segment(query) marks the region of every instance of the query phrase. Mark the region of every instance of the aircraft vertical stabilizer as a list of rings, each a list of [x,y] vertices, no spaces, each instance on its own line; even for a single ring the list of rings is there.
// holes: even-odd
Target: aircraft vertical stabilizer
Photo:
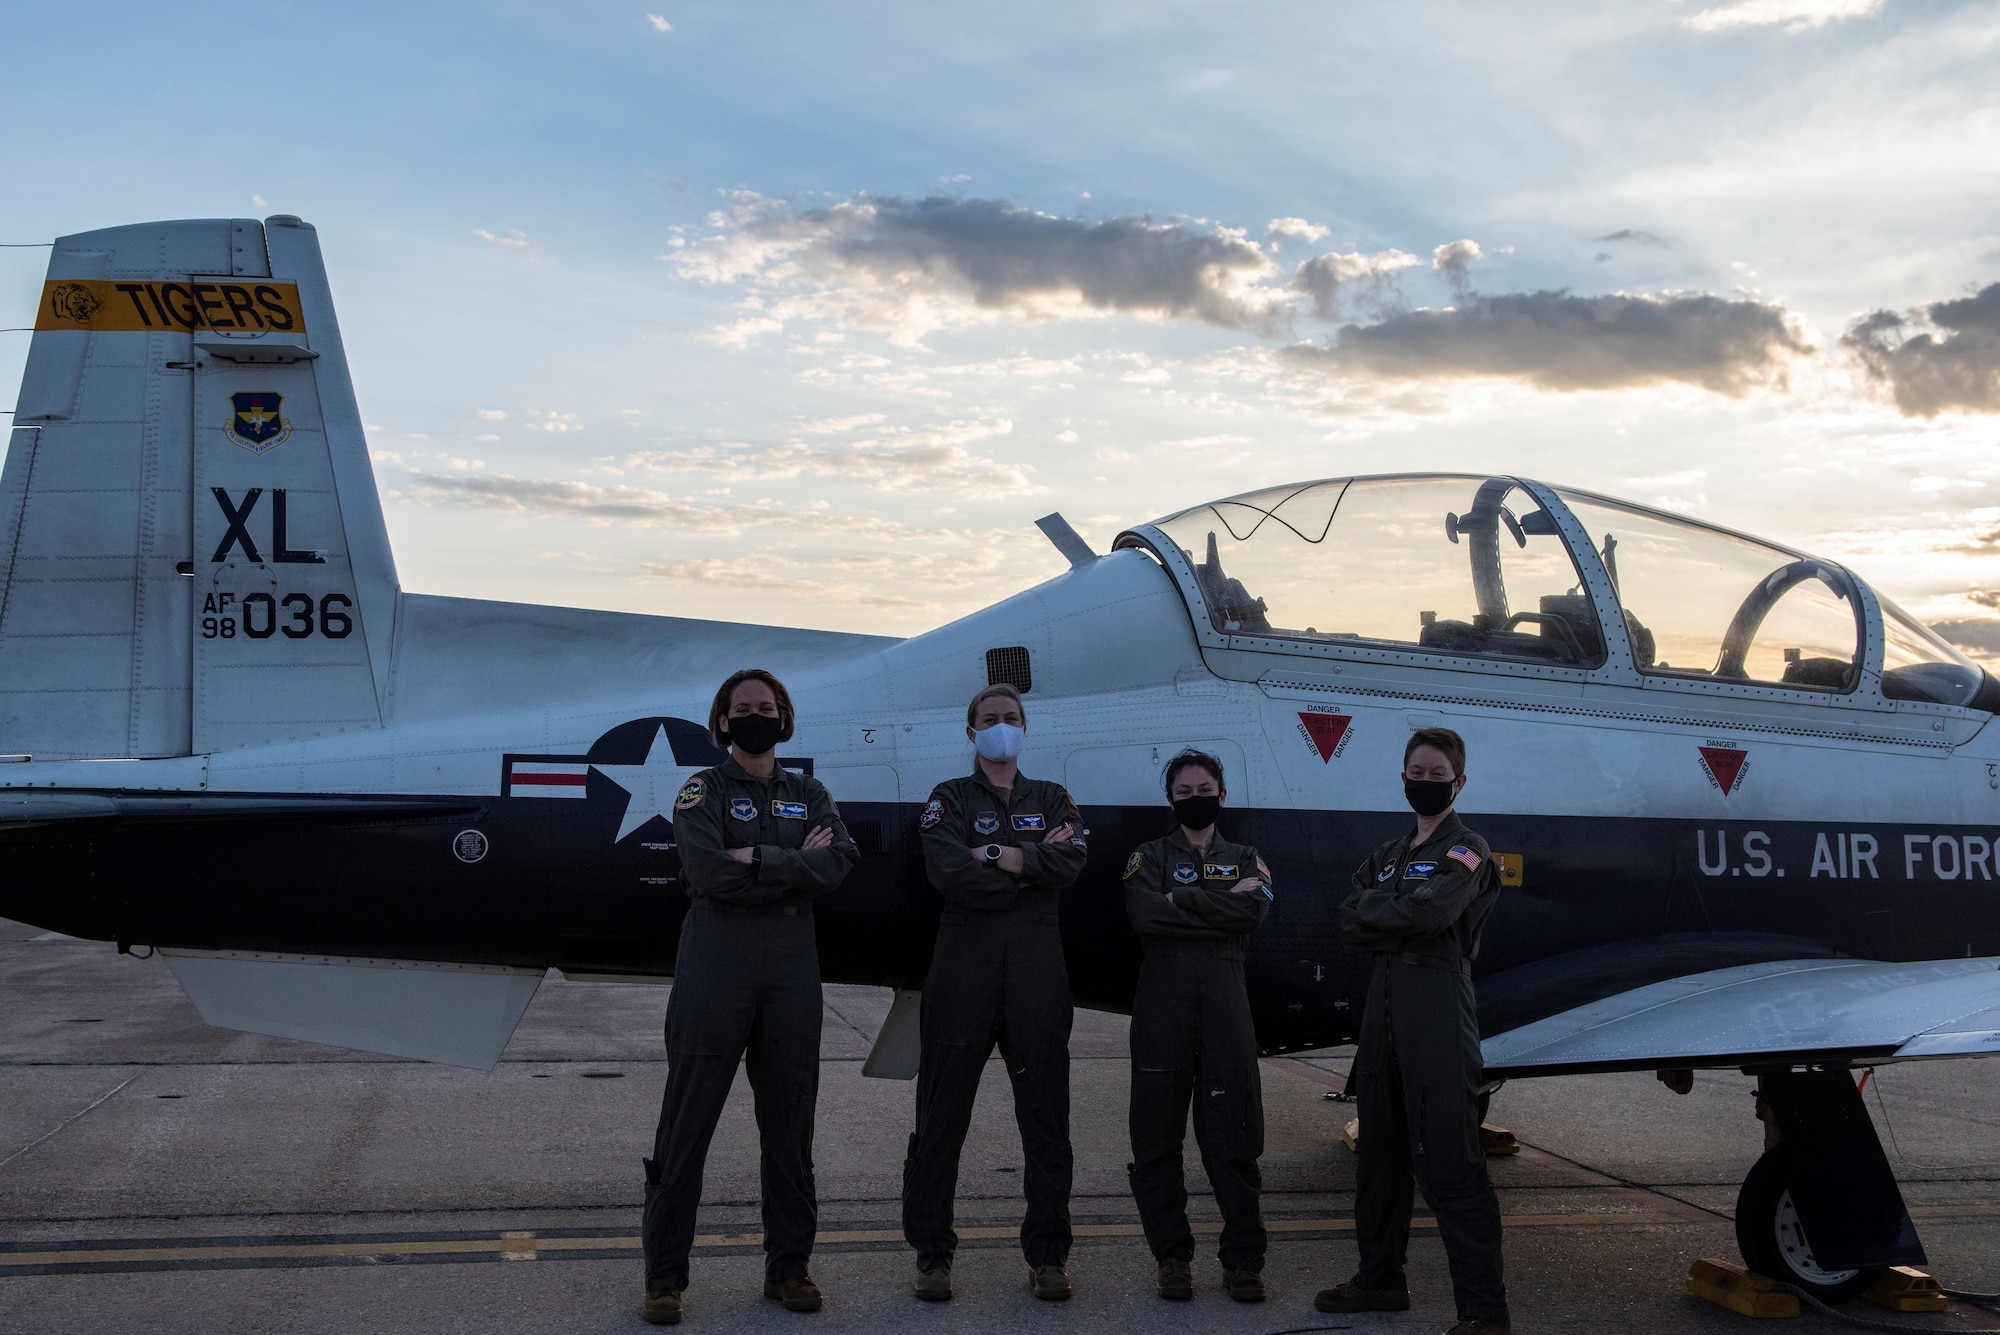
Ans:
[[[0,750],[51,758],[175,756],[380,726],[397,592],[396,576],[315,231],[293,217],[268,220],[191,220],[132,225],[57,240],[40,304],[0,491]]]

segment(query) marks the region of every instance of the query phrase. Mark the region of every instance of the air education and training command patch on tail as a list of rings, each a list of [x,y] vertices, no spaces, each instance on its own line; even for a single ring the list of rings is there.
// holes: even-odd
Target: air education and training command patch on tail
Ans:
[[[942,822],[945,809],[942,800],[932,799],[925,808],[920,819],[920,829],[925,830],[933,829]]]
[[[697,777],[689,780],[681,787],[674,806],[677,811],[691,809],[700,805],[705,797],[705,787],[701,778]]]
[[[1128,879],[1138,871],[1142,863],[1142,853],[1135,850],[1127,860],[1122,874],[1124,878]]]
[[[225,428],[231,442],[259,456],[284,444],[291,434],[292,424],[280,415],[282,395],[272,391],[238,392],[231,395],[233,413]]]
[[[1463,845],[1458,845],[1451,848],[1447,854],[1447,858],[1459,862],[1469,871],[1476,871],[1481,864],[1482,859],[1478,853]]]

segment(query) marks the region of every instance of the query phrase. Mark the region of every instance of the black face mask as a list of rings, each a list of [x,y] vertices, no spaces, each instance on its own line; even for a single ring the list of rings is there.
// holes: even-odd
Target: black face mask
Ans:
[[[1405,800],[1420,817],[1436,816],[1451,807],[1455,796],[1454,789],[1455,781],[1404,779]]]
[[[732,745],[749,755],[757,756],[770,752],[780,741],[784,728],[777,717],[760,714],[728,717],[726,738]]]
[[[1174,801],[1172,807],[1176,819],[1183,828],[1198,831],[1214,825],[1221,808],[1221,798],[1216,795],[1194,795]]]

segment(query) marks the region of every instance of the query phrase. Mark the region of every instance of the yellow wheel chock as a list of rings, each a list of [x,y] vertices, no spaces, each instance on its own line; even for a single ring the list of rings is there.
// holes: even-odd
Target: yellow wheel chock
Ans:
[[[1739,1264],[1716,1258],[1705,1258],[1694,1262],[1686,1279],[1686,1292],[1732,1311],[1755,1318],[1797,1318],[1800,1314],[1800,1302],[1794,1294],[1779,1289],[1776,1281],[1749,1271]]]

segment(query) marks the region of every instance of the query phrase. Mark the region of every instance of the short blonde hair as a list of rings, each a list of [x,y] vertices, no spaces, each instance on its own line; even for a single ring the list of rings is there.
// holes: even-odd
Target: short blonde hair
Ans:
[[[972,698],[967,707],[966,722],[969,728],[974,727],[979,705],[986,699],[998,696],[1009,697],[1020,710],[1025,724],[1026,710],[1020,692],[1014,685],[1004,682],[996,682],[981,688]]]
[[[789,741],[795,732],[795,714],[791,697],[782,682],[766,669],[748,668],[733,673],[719,688],[709,711],[708,729],[711,740],[719,749],[728,749],[728,743],[721,733],[721,725],[730,708],[734,690],[745,681],[760,681],[771,689],[776,703],[781,731],[779,742]]]

